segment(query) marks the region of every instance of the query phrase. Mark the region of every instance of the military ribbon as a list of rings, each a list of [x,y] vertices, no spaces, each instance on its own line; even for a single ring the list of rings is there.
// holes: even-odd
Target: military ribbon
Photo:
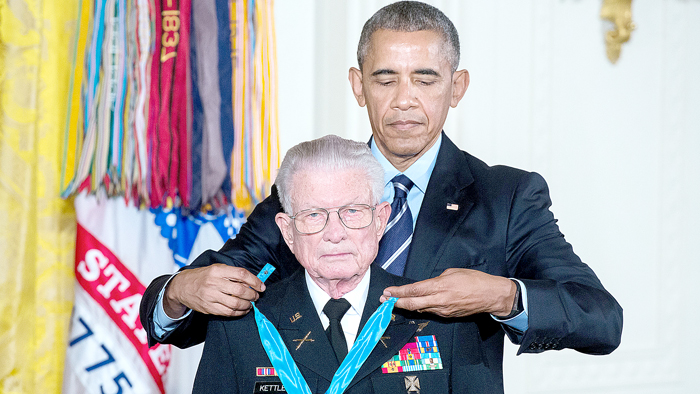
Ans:
[[[252,301],[255,318],[262,344],[283,385],[288,393],[295,394],[312,394],[303,376],[299,370],[275,327],[257,308]]]
[[[393,297],[381,305],[370,317],[355,341],[348,354],[334,375],[329,388],[326,394],[342,394],[350,383],[374,348],[386,329],[391,319],[391,313],[397,298]],[[252,301],[255,318],[262,344],[286,391],[293,394],[311,394],[309,387],[275,327],[257,308]],[[267,271],[275,269],[268,263],[258,276],[262,280],[263,273],[268,276]]]

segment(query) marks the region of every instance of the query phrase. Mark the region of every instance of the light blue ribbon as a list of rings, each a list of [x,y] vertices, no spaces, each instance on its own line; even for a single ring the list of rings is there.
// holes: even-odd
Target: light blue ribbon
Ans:
[[[384,333],[391,319],[391,313],[397,298],[393,297],[381,305],[370,317],[355,341],[351,349],[332,378],[331,384],[326,394],[342,394],[353,379]],[[257,308],[253,302],[255,318],[262,344],[286,391],[291,394],[311,394],[309,387],[276,329],[272,324]],[[268,276],[274,268],[268,263],[257,277],[264,281],[261,276],[264,272]]]
[[[311,391],[275,327],[257,308],[252,301],[255,318],[262,344],[277,374],[288,393],[293,394],[311,394]]]
[[[392,296],[389,300],[381,304],[379,308],[373,313],[358,336],[349,352],[334,375],[329,388],[327,394],[342,394],[353,379],[380,339],[385,331],[391,319],[391,313],[397,298]]]

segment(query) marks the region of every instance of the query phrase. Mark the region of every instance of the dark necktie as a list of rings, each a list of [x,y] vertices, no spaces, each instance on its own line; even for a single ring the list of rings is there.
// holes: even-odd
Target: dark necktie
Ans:
[[[379,249],[376,261],[387,271],[393,274],[401,276],[403,275],[410,245],[412,239],[413,225],[413,219],[407,201],[407,196],[413,184],[409,178],[402,174],[399,174],[392,179],[395,191],[394,201],[391,204],[392,211],[384,234],[379,244]]]
[[[329,319],[330,323],[326,333],[334,350],[339,363],[343,361],[348,352],[347,344],[340,321],[350,307],[350,303],[346,300],[342,298],[336,300],[331,298],[324,307],[323,311]]]

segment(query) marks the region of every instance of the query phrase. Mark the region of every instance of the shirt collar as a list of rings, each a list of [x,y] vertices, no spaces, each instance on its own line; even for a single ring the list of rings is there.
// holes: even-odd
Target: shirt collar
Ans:
[[[407,169],[403,173],[413,182],[414,187],[418,187],[423,194],[426,189],[436,162],[437,157],[442,140],[442,132],[433,146],[420,157]],[[382,166],[385,172],[385,184],[387,184],[397,175],[401,173],[384,156],[378,148],[373,138],[369,141],[372,153]]]
[[[362,315],[368,294],[370,279],[370,269],[368,269],[356,288],[345,294],[343,298],[347,300],[358,315],[362,316]],[[305,278],[308,290],[318,315],[321,316],[324,307],[331,297],[320,288],[313,280],[307,271],[305,271]]]

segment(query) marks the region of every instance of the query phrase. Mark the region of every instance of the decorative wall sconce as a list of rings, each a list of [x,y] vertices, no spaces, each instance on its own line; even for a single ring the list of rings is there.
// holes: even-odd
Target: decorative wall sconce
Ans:
[[[600,15],[602,19],[611,21],[613,25],[613,29],[609,30],[605,33],[606,49],[607,56],[611,63],[615,64],[619,58],[622,44],[626,42],[630,39],[631,32],[635,29],[635,25],[632,21],[631,10],[631,4],[632,0],[603,0],[603,3]]]

